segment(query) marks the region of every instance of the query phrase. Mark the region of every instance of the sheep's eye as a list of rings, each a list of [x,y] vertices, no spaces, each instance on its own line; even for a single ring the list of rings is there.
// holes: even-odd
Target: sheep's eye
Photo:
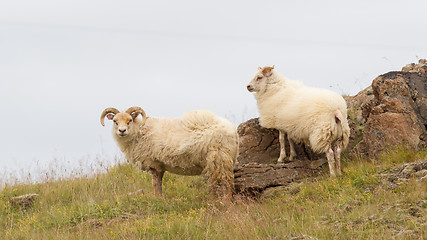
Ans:
[[[263,77],[262,76],[258,76],[257,79],[257,80],[261,80]]]
[[[115,124],[118,125],[117,121],[114,121]]]
[[[127,124],[129,125],[132,121],[133,120],[129,120]]]

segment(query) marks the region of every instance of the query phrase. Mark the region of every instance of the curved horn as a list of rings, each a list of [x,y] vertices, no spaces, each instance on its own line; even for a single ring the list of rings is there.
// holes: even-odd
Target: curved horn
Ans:
[[[132,114],[134,112],[136,112],[142,115],[143,119],[143,122],[144,124],[147,118],[145,111],[141,108],[136,106],[135,107],[131,107],[125,111],[127,112],[125,113]],[[134,118],[135,118],[139,115],[135,115]]]
[[[120,112],[120,111],[115,108],[106,108],[102,113],[100,119],[102,126],[105,126],[104,121],[105,116],[110,113],[116,114]]]

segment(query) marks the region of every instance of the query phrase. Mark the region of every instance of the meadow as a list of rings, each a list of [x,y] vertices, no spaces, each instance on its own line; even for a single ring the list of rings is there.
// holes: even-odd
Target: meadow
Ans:
[[[375,160],[355,157],[343,159],[344,175],[337,178],[331,178],[326,170],[321,176],[304,180],[289,186],[270,189],[258,199],[249,199],[237,195],[232,203],[222,202],[209,197],[207,186],[202,177],[191,177],[166,174],[164,180],[164,198],[154,198],[150,174],[139,170],[134,166],[124,163],[109,168],[107,172],[91,176],[54,180],[38,183],[20,183],[4,186],[0,193],[0,239],[377,239],[427,239],[427,182],[411,178],[395,187],[390,188],[384,174],[405,163],[427,159],[427,151],[415,152],[403,149],[387,152]],[[29,193],[35,193],[39,196],[31,207],[24,207],[11,204],[10,198]]]

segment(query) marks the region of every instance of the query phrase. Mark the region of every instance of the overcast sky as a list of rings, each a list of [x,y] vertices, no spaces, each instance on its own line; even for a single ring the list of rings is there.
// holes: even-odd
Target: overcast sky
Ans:
[[[300,80],[310,86],[325,88],[344,94],[353,95],[368,86],[376,76],[394,70],[400,70],[404,65],[427,57],[427,21],[426,17],[427,1],[218,1],[141,1],[75,0],[71,1],[47,0],[0,0],[0,101],[2,133],[0,137],[0,180],[6,178],[6,172],[24,174],[29,168],[52,168],[51,162],[70,168],[78,163],[88,164],[95,161],[107,161],[120,153],[111,136],[111,122],[104,127],[99,124],[99,116],[106,107],[125,109],[131,106],[141,106],[150,116],[179,117],[186,111],[205,108],[229,119],[236,124],[258,115],[255,99],[245,88],[258,66],[273,65],[288,78]]]

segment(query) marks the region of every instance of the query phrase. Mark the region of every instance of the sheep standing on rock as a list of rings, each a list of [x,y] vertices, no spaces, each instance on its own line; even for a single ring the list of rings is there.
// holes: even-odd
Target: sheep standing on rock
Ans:
[[[140,107],[132,107],[122,113],[114,108],[106,108],[101,115],[101,123],[104,127],[104,117],[114,121],[113,130],[114,139],[129,162],[139,165],[142,170],[151,171],[155,196],[162,196],[162,179],[165,171],[181,175],[199,175],[204,174],[209,183],[211,193],[221,197],[230,198],[232,194],[234,178],[233,170],[237,155],[238,143],[236,128],[228,120],[215,116],[212,112],[205,110],[194,111],[185,113],[182,118],[156,118],[148,117]],[[142,119],[137,116],[141,115]]]
[[[279,130],[279,140],[281,148],[280,154],[278,162],[282,162],[286,156],[284,136],[287,134],[290,147],[290,160],[294,159],[296,155],[294,147],[294,141],[298,143],[303,143],[309,146],[316,152],[321,153],[325,153],[328,161],[330,173],[333,176],[341,174],[340,157],[340,153],[347,146],[349,139],[350,131],[347,120],[347,108],[345,100],[338,94],[328,90],[307,87],[303,83],[287,79],[272,67],[259,68],[247,88],[250,92],[254,92],[260,115],[260,125],[267,128],[274,128]]]

